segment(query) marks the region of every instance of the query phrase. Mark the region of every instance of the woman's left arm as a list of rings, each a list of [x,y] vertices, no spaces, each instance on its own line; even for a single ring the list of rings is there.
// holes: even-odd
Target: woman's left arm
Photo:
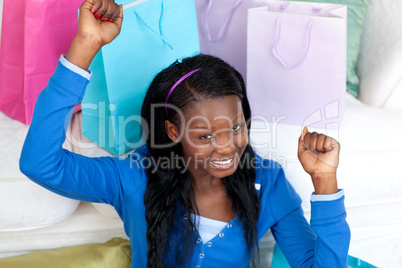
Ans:
[[[339,190],[337,186],[336,171],[339,161],[340,145],[335,139],[315,132],[309,133],[305,127],[299,139],[298,157],[305,171],[311,176],[315,191],[311,198],[311,220],[309,225],[300,206],[295,207],[288,215],[282,215],[271,229],[276,241],[288,260],[292,267],[347,267],[347,261],[350,238],[350,230],[346,220],[343,190]],[[285,177],[282,169],[276,181],[276,192],[280,197],[276,197],[290,200],[297,195],[293,188]]]
[[[347,267],[347,262],[350,239],[350,230],[346,220],[346,213],[344,205],[344,195],[337,199],[326,201],[311,201],[311,220],[309,225],[300,206],[295,209],[277,221],[275,225],[271,227],[272,232],[276,242],[283,252],[291,267],[319,267],[334,268]]]

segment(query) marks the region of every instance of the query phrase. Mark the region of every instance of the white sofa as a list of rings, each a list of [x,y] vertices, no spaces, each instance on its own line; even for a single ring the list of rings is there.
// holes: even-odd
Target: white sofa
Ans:
[[[402,9],[402,0],[372,0],[366,18],[357,70],[361,80],[361,92],[358,100],[348,93],[346,99],[346,109],[338,129],[310,129],[336,138],[341,144],[340,162],[338,170],[338,185],[345,190],[348,220],[352,233],[350,254],[380,267],[400,267],[402,260],[402,171],[402,145],[398,138],[402,137],[402,30],[402,18],[398,12]],[[106,206],[93,206],[89,203],[74,201],[53,194],[41,188],[30,181],[21,174],[18,167],[19,156],[28,127],[0,113],[0,257],[16,255],[37,250],[50,249],[87,243],[104,242],[113,237],[126,237],[121,220],[117,218],[115,212]],[[282,124],[267,126],[257,122],[253,122],[251,141],[256,144],[265,141],[270,145],[256,150],[259,154],[283,163],[287,177],[302,197],[306,218],[311,214],[309,200],[313,187],[310,178],[303,170],[297,158],[297,142],[301,131],[301,127]],[[73,151],[90,156],[111,155],[80,135],[80,114],[76,112],[70,125],[67,141],[64,146]],[[269,231],[260,244],[262,255],[260,267],[269,267],[274,241]],[[261,127],[265,127],[266,133],[256,133],[257,127],[261,132]]]

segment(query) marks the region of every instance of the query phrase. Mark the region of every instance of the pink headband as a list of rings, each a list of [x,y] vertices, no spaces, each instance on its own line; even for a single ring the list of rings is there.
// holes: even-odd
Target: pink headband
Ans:
[[[168,99],[176,87],[184,80],[190,76],[194,73],[202,69],[200,68],[197,69],[192,71],[188,73],[178,80],[172,87],[168,93],[168,94],[165,101],[165,109],[167,115],[168,113],[166,105],[168,100]]]

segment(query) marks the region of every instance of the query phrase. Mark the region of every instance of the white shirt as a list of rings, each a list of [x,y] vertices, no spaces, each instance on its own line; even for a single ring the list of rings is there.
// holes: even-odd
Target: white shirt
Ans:
[[[197,230],[204,244],[205,244],[221,232],[225,227],[228,223],[226,222],[221,221],[212,219],[197,215],[193,214],[191,214],[192,218],[193,221],[195,215],[195,222]]]

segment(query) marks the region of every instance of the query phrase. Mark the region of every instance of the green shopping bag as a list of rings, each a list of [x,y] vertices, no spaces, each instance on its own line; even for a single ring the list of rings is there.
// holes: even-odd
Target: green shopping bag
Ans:
[[[271,266],[271,268],[291,268],[282,252],[279,247],[275,243],[274,249]],[[358,258],[349,255],[348,258],[348,268],[377,268],[377,267],[361,260]]]
[[[134,2],[122,0],[117,3],[125,4],[123,14],[124,18],[120,35],[112,42],[101,49],[94,59],[89,68],[93,73],[82,102],[83,126],[83,135],[114,154],[119,155],[134,149],[144,143],[141,128],[141,106],[147,90],[155,75],[175,61],[187,57],[192,56],[199,53],[199,46],[197,25],[194,1],[182,0],[138,0]]]

